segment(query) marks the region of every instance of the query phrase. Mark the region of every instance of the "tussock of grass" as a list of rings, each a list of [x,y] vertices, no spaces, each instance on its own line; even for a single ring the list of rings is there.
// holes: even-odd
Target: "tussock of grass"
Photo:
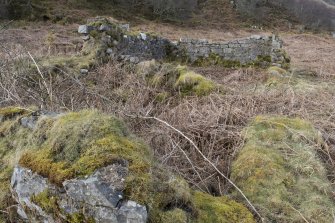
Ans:
[[[182,96],[191,95],[201,96],[205,96],[217,90],[220,90],[221,86],[199,74],[195,73],[185,66],[177,66],[172,64],[166,63],[160,64],[153,60],[149,61],[142,62],[135,68],[138,74],[146,78],[148,83],[151,87],[155,87],[158,90],[164,90],[157,94],[157,101],[164,101],[169,94],[168,93],[172,95],[181,93]]]
[[[14,117],[28,113],[27,110],[21,109],[23,108],[13,107],[8,107],[4,108],[0,108],[0,120],[3,121],[7,119],[14,118]]]
[[[272,75],[283,75],[287,74],[287,71],[286,70],[276,66],[271,66],[273,67],[269,67],[267,70],[268,73]]]
[[[331,185],[327,178],[325,169],[322,163],[317,156],[316,150],[322,146],[322,140],[319,134],[310,123],[297,118],[293,119],[282,117],[266,117],[258,116],[245,131],[246,143],[237,158],[232,167],[232,178],[243,191],[246,195],[256,206],[268,222],[303,222],[302,215],[310,222],[332,222],[333,218],[332,214],[335,207],[334,201],[330,199],[331,193]]]
[[[207,79],[201,75],[196,73],[192,71],[188,71],[185,67],[179,67],[178,69],[180,73],[180,75],[175,84],[175,87],[181,91],[182,93],[187,94],[193,93],[199,96],[208,95],[208,94],[216,89],[216,84],[212,81]]]

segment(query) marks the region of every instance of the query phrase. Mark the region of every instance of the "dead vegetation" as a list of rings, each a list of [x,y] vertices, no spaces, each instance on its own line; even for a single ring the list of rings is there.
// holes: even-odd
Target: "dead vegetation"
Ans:
[[[125,120],[132,132],[144,139],[154,151],[155,155],[160,161],[182,176],[196,189],[216,195],[224,195],[231,189],[231,185],[197,153],[190,142],[168,127],[154,120],[142,118],[146,117],[156,117],[167,122],[172,126],[178,129],[191,139],[201,151],[221,172],[230,177],[232,162],[244,144],[242,131],[255,116],[264,114],[271,115],[282,115],[310,120],[322,134],[327,145],[319,151],[319,155],[327,165],[327,177],[335,184],[335,117],[335,92],[333,76],[335,69],[333,61],[335,44],[333,39],[311,35],[297,35],[285,34],[286,49],[293,58],[293,66],[298,68],[299,72],[293,71],[286,74],[272,74],[265,71],[250,68],[240,69],[226,69],[215,67],[191,68],[210,81],[223,86],[224,92],[215,91],[204,95],[185,95],[178,91],[149,83],[146,77],[139,75],[135,67],[113,61],[100,66],[85,76],[56,66],[51,69],[40,64],[38,58],[45,55],[48,49],[45,45],[43,53],[37,49],[38,42],[33,42],[31,49],[43,76],[38,73],[37,68],[27,54],[27,49],[22,47],[25,40],[15,46],[16,51],[8,50],[7,45],[1,44],[0,55],[6,55],[6,60],[0,62],[0,106],[15,105],[25,106],[36,105],[43,109],[58,111],[74,111],[95,108],[114,115]],[[223,37],[218,32],[201,32],[204,37],[231,38],[238,33],[233,32]],[[163,34],[176,38],[172,25],[171,27],[155,28]],[[2,43],[7,43],[15,35],[8,35]],[[28,38],[33,39],[35,34],[30,30]],[[190,30],[180,29],[180,34],[186,34]],[[44,39],[49,34],[45,33],[37,39]],[[155,23],[145,27],[151,30]],[[14,40],[17,44],[20,39],[18,35]],[[17,31],[11,30],[12,34],[19,35]],[[244,31],[239,35],[248,35]],[[200,34],[189,34],[196,37]]]

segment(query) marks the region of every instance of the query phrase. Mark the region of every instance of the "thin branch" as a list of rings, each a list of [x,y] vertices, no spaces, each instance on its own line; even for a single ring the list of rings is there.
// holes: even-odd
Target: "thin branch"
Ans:
[[[303,216],[301,212],[289,204],[289,205],[292,209],[298,213],[299,213],[299,214],[306,223],[309,223],[309,221]]]
[[[243,197],[247,202],[248,204],[252,209],[256,215],[260,218],[261,222],[264,222],[264,220],[260,214],[254,206],[250,201],[239,187],[224,174],[218,169],[216,165],[209,160],[202,152],[194,142],[187,136],[182,132],[165,121],[162,120],[156,117],[150,117],[140,116],[140,118],[147,119],[152,119],[157,121],[165,125],[171,129],[175,131],[183,137],[192,144],[192,145],[196,150],[202,157],[205,161],[209,163],[216,171],[216,172],[229,182]]]

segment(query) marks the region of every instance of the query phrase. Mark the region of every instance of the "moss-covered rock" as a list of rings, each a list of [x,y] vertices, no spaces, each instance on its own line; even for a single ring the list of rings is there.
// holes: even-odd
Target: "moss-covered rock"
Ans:
[[[308,122],[298,118],[274,117],[258,116],[245,130],[246,143],[237,158],[233,163],[232,170],[232,179],[237,184],[256,207],[267,222],[305,222],[304,218],[309,222],[333,222],[333,217],[332,213],[335,207],[334,200],[331,199],[332,189],[331,185],[327,178],[325,167],[317,155],[317,150],[321,150],[323,141],[317,130]]]
[[[61,188],[63,181],[74,178],[83,178],[93,173],[99,168],[125,160],[128,164],[128,172],[125,182],[124,194],[125,198],[146,206],[149,214],[149,222],[223,222],[223,219],[231,219],[231,222],[254,222],[252,215],[244,206],[224,197],[215,198],[200,192],[193,191],[184,179],[174,175],[167,169],[156,162],[150,149],[139,140],[130,134],[121,121],[112,116],[106,115],[96,111],[83,111],[76,113],[68,113],[50,117],[40,117],[33,131],[20,125],[20,119],[26,115],[16,116],[12,115],[18,110],[13,109],[9,119],[0,123],[0,128],[4,129],[3,134],[0,138],[0,151],[2,151],[0,171],[1,203],[3,209],[7,208],[5,200],[11,197],[9,190],[9,180],[14,166],[19,158],[19,164],[45,177],[51,182]],[[55,216],[64,214],[59,206],[57,194],[53,190],[44,191],[31,197],[32,202],[40,206],[45,212]],[[91,219],[82,212],[67,216],[69,222],[79,222],[83,219]]]

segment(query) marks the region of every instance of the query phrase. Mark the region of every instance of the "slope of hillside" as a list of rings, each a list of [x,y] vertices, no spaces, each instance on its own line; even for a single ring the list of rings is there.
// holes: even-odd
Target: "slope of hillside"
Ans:
[[[30,16],[1,22],[0,43],[0,222],[42,221],[55,222],[123,222],[130,220],[153,223],[166,222],[188,223],[193,222],[233,223],[244,222],[327,222],[333,220],[335,169],[335,80],[335,39],[326,31],[312,33],[302,29],[299,20],[280,8],[273,8],[273,20],[265,24],[238,13],[232,1],[218,0],[199,1],[198,7],[192,9],[194,15],[178,18],[169,12],[141,13],[143,6],[140,0],[129,9],[128,1],[43,1],[31,0]]]

